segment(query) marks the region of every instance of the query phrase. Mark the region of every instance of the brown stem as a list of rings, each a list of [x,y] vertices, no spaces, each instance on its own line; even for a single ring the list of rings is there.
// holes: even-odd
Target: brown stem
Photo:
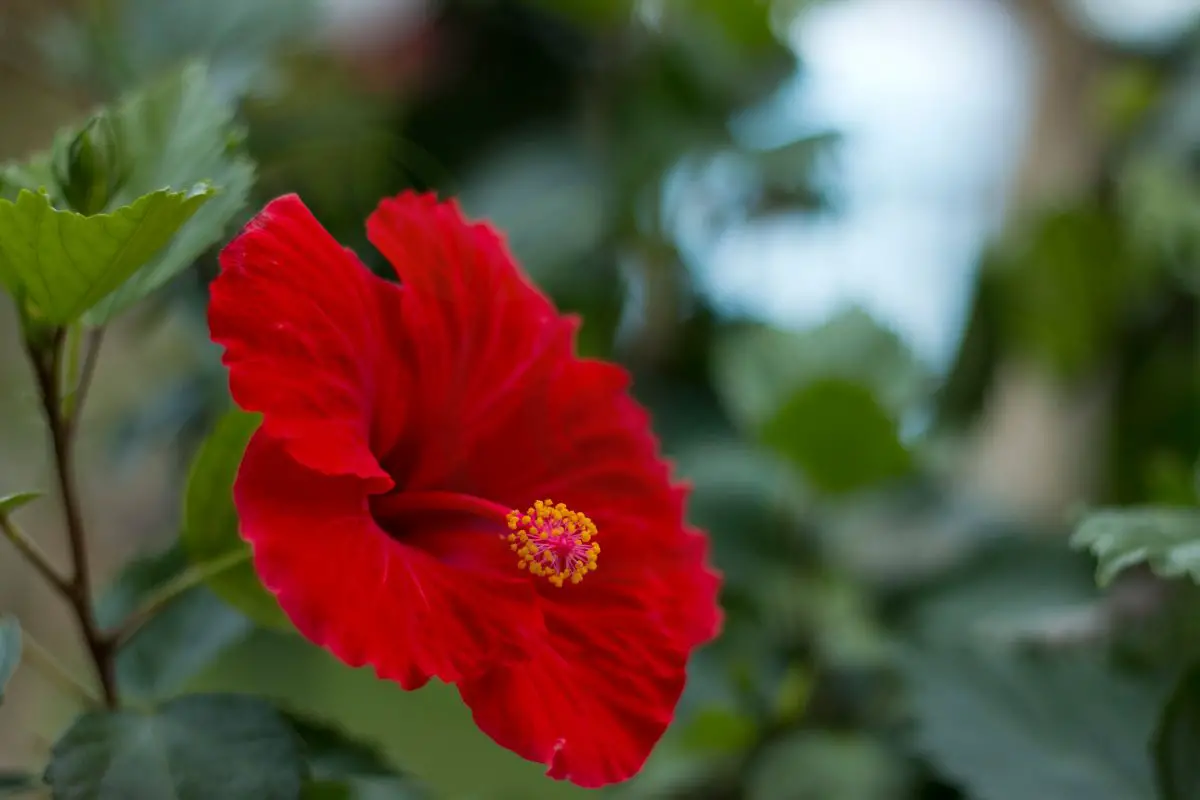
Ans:
[[[78,494],[73,473],[73,427],[64,412],[60,382],[61,355],[64,336],[60,329],[49,347],[30,352],[51,440],[54,456],[54,466],[65,517],[73,568],[73,572],[63,593],[74,611],[99,678],[106,706],[116,708],[119,703],[115,674],[115,649],[113,641],[103,633],[97,623],[93,606],[86,540]],[[80,408],[77,402],[73,411],[78,415]]]

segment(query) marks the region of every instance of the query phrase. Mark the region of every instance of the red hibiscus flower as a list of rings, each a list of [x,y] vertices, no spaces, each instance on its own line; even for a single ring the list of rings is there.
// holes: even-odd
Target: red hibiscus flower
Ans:
[[[301,633],[353,666],[372,665],[379,676],[413,690],[433,677],[456,683],[480,728],[505,748],[549,766],[549,774],[591,788],[636,774],[674,715],[691,649],[715,636],[720,624],[717,577],[707,565],[707,539],[684,524],[685,489],[672,484],[643,410],[628,396],[628,373],[616,366],[574,355],[575,319],[563,316],[524,277],[494,229],[465,221],[455,204],[408,193],[383,202],[368,222],[369,239],[397,269],[400,285],[376,277],[327,233],[295,195],[273,200],[223,253],[208,312],[212,338],[224,347],[234,400],[264,418],[245,455],[234,490],[243,536],[252,545],[257,571]]]

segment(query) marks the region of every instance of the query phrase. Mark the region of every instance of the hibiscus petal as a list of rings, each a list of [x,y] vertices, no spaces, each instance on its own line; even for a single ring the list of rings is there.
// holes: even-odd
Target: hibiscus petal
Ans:
[[[251,440],[234,488],[242,534],[252,545],[257,571],[301,633],[352,666],[373,665],[378,675],[413,690],[434,677],[452,683],[485,668],[524,656],[534,638],[545,635],[532,588],[504,558],[504,567],[491,567],[486,559],[474,558],[473,547],[496,548],[495,532],[485,536],[474,530],[438,532],[439,557],[388,536],[371,515],[363,483],[350,477],[324,475],[300,464],[262,429]],[[456,547],[467,557],[455,558]]]
[[[241,408],[263,413],[265,431],[285,443],[290,454],[304,465],[330,475],[345,474],[367,479],[373,491],[385,491],[393,484],[371,449],[372,423],[377,397],[377,378],[387,358],[384,319],[399,314],[400,289],[376,277],[327,233],[296,195],[289,195],[271,202],[221,254],[222,272],[212,285],[209,321],[213,340],[225,347],[224,363],[229,367],[231,392]]]
[[[500,426],[495,409],[509,398],[530,396],[530,382],[570,355],[572,323],[562,320],[550,302],[522,275],[499,235],[487,225],[467,222],[455,202],[439,202],[433,195],[408,193],[383,201],[367,223],[368,238],[393,265],[405,289],[404,347],[420,392],[418,412],[424,447],[418,455],[407,453],[407,469],[391,469],[409,488],[446,487],[463,462],[476,428]],[[455,483],[452,488],[472,489]]]
[[[459,685],[459,690],[477,725],[499,744],[529,760],[549,765],[548,775],[592,789],[636,775],[670,723],[686,680],[687,646],[654,622],[645,598],[633,592],[578,592],[595,576],[588,576],[582,585],[563,587],[562,596],[575,595],[571,604],[546,604],[547,640],[526,662],[504,665]]]

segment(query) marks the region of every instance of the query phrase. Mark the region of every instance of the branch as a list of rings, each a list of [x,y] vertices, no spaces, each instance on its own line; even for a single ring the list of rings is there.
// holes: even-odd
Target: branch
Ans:
[[[119,626],[107,636],[119,648],[170,602],[183,593],[204,583],[219,574],[248,561],[251,553],[244,548],[209,562],[190,567],[163,585],[155,592]]]
[[[48,557],[33,540],[26,535],[6,514],[0,514],[0,532],[11,541],[16,548],[45,579],[59,592],[65,594],[70,591],[70,582],[51,563]]]
[[[85,531],[73,471],[73,425],[64,412],[60,382],[64,332],[59,329],[49,347],[31,350],[30,354],[50,435],[54,458],[54,466],[65,517],[73,567],[73,573],[63,593],[73,609],[99,677],[106,706],[116,708],[119,702],[116,681],[113,643],[100,631],[93,606]],[[79,414],[80,404],[75,403],[74,414]]]

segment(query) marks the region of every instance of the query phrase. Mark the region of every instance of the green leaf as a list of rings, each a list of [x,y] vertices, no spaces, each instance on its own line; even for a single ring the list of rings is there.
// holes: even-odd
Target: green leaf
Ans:
[[[107,214],[85,217],[74,212],[56,210],[47,195],[22,190],[14,203],[0,198],[0,282],[27,307],[33,317],[55,325],[71,323],[110,294],[157,254],[214,193],[208,186],[197,185],[184,191],[157,190]]]
[[[26,773],[10,771],[0,771],[0,797],[10,796],[21,797],[36,787],[38,782],[36,776],[30,775]]]
[[[324,19],[315,0],[173,0],[168,6],[154,0],[125,0],[105,7],[102,14],[69,14],[53,20],[40,38],[45,59],[73,85],[90,85],[106,91],[115,86],[140,86],[173,68],[183,59],[202,57],[211,60],[214,84],[223,96],[234,97],[259,88],[273,77],[272,62],[283,47],[293,47]]]
[[[0,617],[0,702],[3,702],[5,686],[12,677],[20,663],[21,655],[21,629],[17,620],[10,616]]]
[[[942,773],[964,788],[973,800],[1012,800],[1016,798],[1054,798],[1058,800],[1150,800],[1154,797],[1152,773],[1146,750],[1162,693],[1155,681],[1143,681],[1121,674],[1098,657],[1082,653],[1037,654],[1006,648],[925,646],[908,651],[901,661],[915,716],[915,744]]]
[[[755,722],[749,715],[733,710],[717,707],[702,709],[682,730],[681,744],[691,751],[703,751],[717,753],[735,753],[749,748],[753,743],[757,734]]]
[[[304,751],[313,782],[305,787],[304,798],[345,798],[349,800],[384,800],[389,797],[399,800],[422,797],[425,793],[414,780],[400,775],[374,747],[353,739],[336,727],[307,718],[289,715],[293,728],[304,743]]]
[[[126,698],[161,699],[175,692],[198,674],[230,647],[245,639],[253,629],[251,622],[204,587],[200,586],[183,592],[162,606],[151,620],[146,622],[121,649],[117,657],[117,679]],[[125,567],[97,605],[97,616],[102,626],[118,626],[164,586],[184,573],[191,566],[182,548],[178,543],[163,553],[134,560]]]
[[[1153,740],[1158,796],[1162,800],[1192,800],[1200,795],[1200,765],[1195,756],[1200,747],[1200,666],[1193,666],[1183,674],[1163,709]]]
[[[231,220],[243,209],[254,180],[254,164],[246,157],[233,121],[235,111],[232,100],[223,99],[213,86],[206,67],[195,64],[182,69],[144,92],[123,100],[111,117],[124,151],[131,154],[133,168],[118,197],[118,203],[165,186],[176,189],[207,180],[219,193],[192,217],[166,249],[149,264],[88,314],[88,323],[101,324],[151,292],[192,264],[205,250],[222,238]]]
[[[199,451],[190,473],[185,498],[183,545],[193,564],[199,566],[245,554],[245,563],[220,572],[207,583],[213,591],[261,625],[291,631],[292,626],[275,599],[262,585],[251,563],[249,545],[240,537],[237,513],[232,500],[232,487],[247,444],[259,424],[259,416],[234,409],[222,418]]]
[[[297,800],[305,773],[300,743],[282,715],[264,700],[242,695],[191,695],[173,701],[150,713],[127,711],[89,713],[80,718],[54,746],[45,778],[57,800],[128,800],[132,798],[170,798],[177,800]]]
[[[11,514],[22,507],[41,497],[42,493],[29,491],[30,492],[21,492],[0,496],[0,517]]]
[[[889,412],[900,414],[927,396],[931,390],[930,375],[896,334],[857,307],[834,317],[827,323],[803,332],[785,331],[763,326],[751,326],[732,330],[719,339],[713,351],[713,381],[728,412],[744,429],[758,432],[794,392],[821,378],[840,378],[869,386]]]
[[[1187,577],[1200,583],[1200,509],[1168,507],[1144,507],[1103,510],[1089,515],[1076,530],[1071,541],[1074,547],[1091,551],[1098,558],[1097,581],[1102,585],[1108,584],[1120,571],[1145,562],[1159,575],[1166,578]]]
[[[846,493],[909,474],[913,466],[911,456],[900,440],[896,423],[865,386],[838,378],[816,380],[793,395],[763,430],[764,441],[799,467],[814,486],[829,493]]]
[[[781,800],[785,798],[835,798],[839,800],[872,800],[907,796],[905,768],[898,755],[880,743],[860,734],[841,734],[818,731],[800,731],[780,738],[765,748],[756,761],[747,779],[746,800]],[[788,787],[784,793],[780,787]]]

